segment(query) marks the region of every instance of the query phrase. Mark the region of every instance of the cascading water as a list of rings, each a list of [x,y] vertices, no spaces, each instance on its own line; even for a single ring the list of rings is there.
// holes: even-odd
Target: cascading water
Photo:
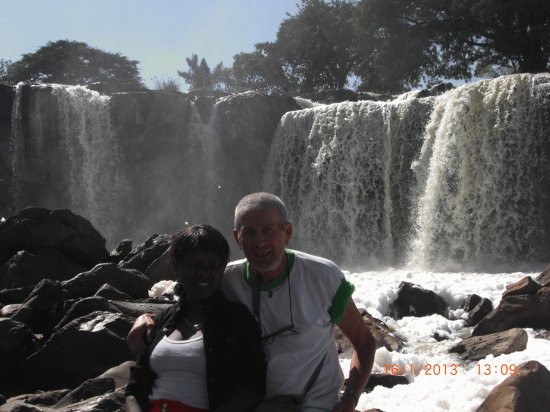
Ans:
[[[282,119],[274,139],[265,175],[264,186],[269,190],[279,194],[286,200],[295,230],[294,244],[307,251],[350,264],[392,264],[401,259],[404,240],[410,224],[408,214],[410,208],[412,180],[410,164],[419,147],[423,125],[431,109],[431,99],[411,99],[385,103],[366,101],[354,103],[342,103],[287,113]]]
[[[475,267],[496,269],[520,263],[537,262],[549,257],[550,239],[548,214],[550,207],[550,167],[548,130],[543,127],[544,119],[538,114],[547,112],[547,107],[541,113],[542,97],[535,87],[536,83],[548,82],[548,76],[515,75],[466,85],[440,96],[437,100],[426,131],[420,155],[414,166],[421,194],[418,203],[416,219],[416,234],[411,246],[410,265],[420,268],[432,268]]]
[[[24,102],[24,84],[17,85],[13,114],[10,153],[12,170],[11,189],[12,207],[13,211],[32,205],[50,208],[69,208],[78,213],[89,218],[98,230],[108,238],[120,217],[116,207],[118,199],[123,196],[118,167],[118,146],[111,124],[108,104],[109,98],[84,87],[59,85],[33,86],[35,92]]]

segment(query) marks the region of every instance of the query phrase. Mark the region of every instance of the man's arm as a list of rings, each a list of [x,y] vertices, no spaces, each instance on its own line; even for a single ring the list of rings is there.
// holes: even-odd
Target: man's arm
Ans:
[[[334,408],[332,412],[346,412],[353,411],[361,394],[369,379],[374,361],[374,357],[376,349],[376,343],[374,338],[368,328],[365,324],[352,298],[350,296],[342,319],[337,325],[352,344],[354,349],[350,366],[348,382],[346,386],[346,390],[341,400]]]
[[[142,355],[146,353],[149,345],[153,337],[153,333],[155,324],[154,320],[155,314],[145,313],[137,318],[127,336],[127,341],[130,351],[135,355]]]

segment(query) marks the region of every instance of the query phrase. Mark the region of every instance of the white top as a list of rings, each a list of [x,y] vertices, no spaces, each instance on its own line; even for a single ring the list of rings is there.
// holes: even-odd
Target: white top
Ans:
[[[329,260],[297,251],[287,251],[295,255],[294,262],[287,278],[277,284],[269,290],[260,290],[260,322],[264,338],[291,323],[291,303],[293,321],[298,334],[287,334],[275,337],[264,342],[264,348],[268,359],[266,397],[285,394],[301,395],[307,382],[325,354],[327,355],[320,373],[314,385],[307,394],[304,407],[320,406],[326,408],[327,394],[332,394],[333,403],[337,401],[339,390],[343,383],[343,376],[339,363],[336,344],[333,337],[334,326],[329,313],[338,289],[345,280],[343,274],[337,266]],[[253,310],[251,287],[246,279],[246,260],[239,260],[229,264],[224,276],[223,290],[228,298],[243,303]],[[345,302],[350,297],[346,295]]]
[[[202,336],[190,340],[182,341],[174,340],[165,336],[156,346],[153,350],[150,359],[150,367],[157,375],[150,399],[165,399],[174,400],[196,408],[209,409],[209,404],[207,390],[206,367],[206,361],[203,338]]]

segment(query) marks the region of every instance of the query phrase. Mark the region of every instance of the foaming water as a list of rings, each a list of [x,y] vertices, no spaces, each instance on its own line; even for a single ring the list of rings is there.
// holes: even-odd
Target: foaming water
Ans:
[[[445,267],[467,264],[486,268],[518,262],[533,262],[548,256],[550,241],[545,219],[545,208],[549,207],[547,189],[550,185],[550,168],[547,156],[548,137],[536,115],[537,99],[534,89],[534,77],[527,75],[517,75],[466,85],[437,98],[424,138],[424,142],[418,160],[413,164],[421,194],[417,204],[416,233],[411,246],[411,266],[424,268]]]
[[[513,272],[493,273],[471,272],[434,272],[417,270],[390,269],[383,271],[361,271],[345,275],[356,287],[353,297],[358,307],[366,309],[369,313],[385,322],[392,331],[403,339],[405,343],[401,352],[390,352],[382,347],[376,351],[373,374],[392,374],[391,369],[394,364],[394,373],[406,377],[409,383],[389,388],[379,386],[359,398],[358,411],[376,407],[387,412],[416,411],[428,412],[451,411],[475,411],[495,386],[511,374],[511,369],[529,360],[536,360],[550,369],[550,341],[542,337],[540,331],[527,328],[528,340],[526,350],[498,356],[490,355],[478,362],[461,360],[456,354],[447,353],[451,346],[470,335],[472,327],[465,326],[466,314],[459,307],[469,294],[475,293],[492,301],[495,308],[500,301],[502,294],[508,284],[527,276],[535,277],[540,272]],[[446,316],[434,315],[422,317],[407,317],[397,320],[390,316],[390,305],[396,298],[400,281],[411,282],[433,291],[442,297],[449,307]],[[350,356],[341,358],[340,362],[346,375],[349,370]],[[434,338],[435,334],[443,338],[442,342]]]
[[[390,265],[400,258],[404,240],[401,234],[407,233],[409,224],[407,211],[410,207],[412,185],[410,167],[413,155],[419,147],[423,121],[432,106],[426,98],[391,102],[364,102],[334,104],[288,113],[283,116],[275,135],[265,173],[264,186],[273,192],[282,194],[287,204],[295,230],[295,242],[300,248],[344,262],[376,262]]]
[[[111,123],[108,97],[81,86],[50,85],[46,86],[31,86],[38,91],[29,99],[27,111],[29,119],[28,125],[25,129],[22,124],[23,84],[17,86],[12,121],[13,127],[10,141],[12,209],[17,210],[22,207],[36,205],[49,208],[69,208],[77,213],[87,217],[102,234],[109,238],[113,227],[120,217],[117,208],[118,200],[123,194],[119,165],[118,145]]]

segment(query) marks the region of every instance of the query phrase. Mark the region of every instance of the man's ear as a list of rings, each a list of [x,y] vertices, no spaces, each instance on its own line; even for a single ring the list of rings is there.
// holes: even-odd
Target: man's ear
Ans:
[[[239,233],[237,229],[233,229],[233,236],[240,249],[242,249],[242,246],[240,242],[238,237],[238,233]]]
[[[285,245],[288,245],[292,236],[292,225],[289,221],[285,226],[285,232],[286,236]]]

